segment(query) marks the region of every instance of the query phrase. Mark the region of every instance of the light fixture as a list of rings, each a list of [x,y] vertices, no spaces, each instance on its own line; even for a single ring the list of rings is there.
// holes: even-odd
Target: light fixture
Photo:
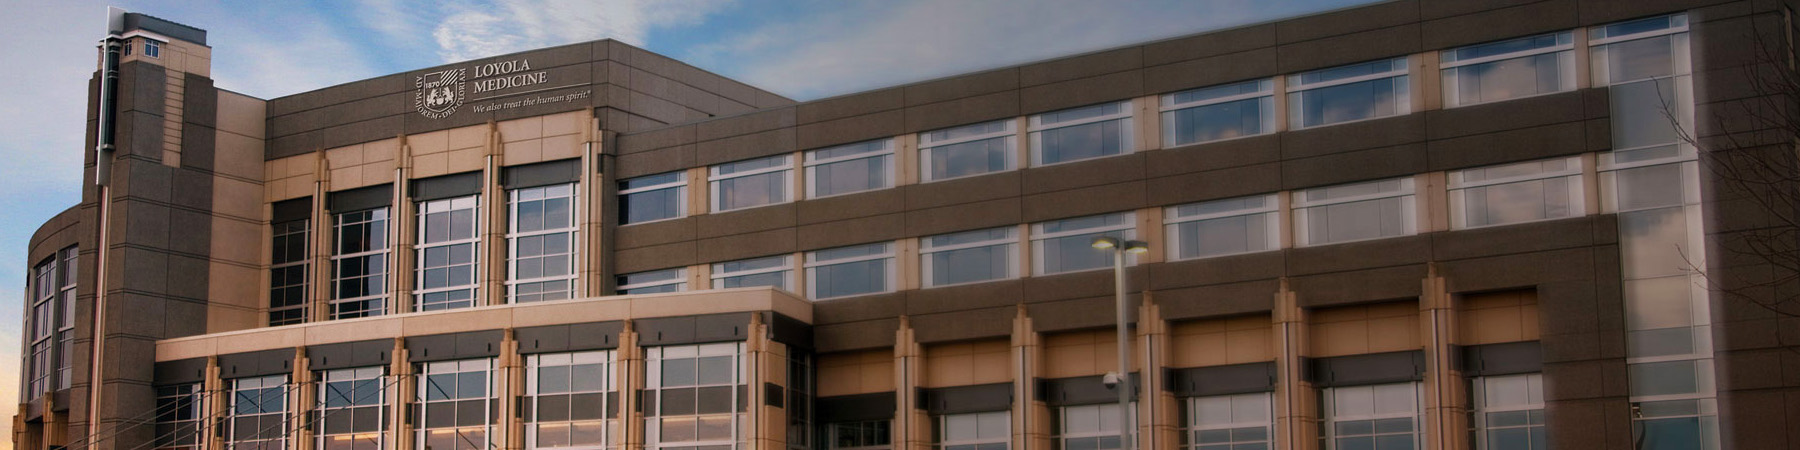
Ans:
[[[1141,254],[1145,253],[1149,250],[1147,242],[1138,240],[1132,240],[1124,242],[1124,252],[1135,254]]]
[[[1094,238],[1091,244],[1092,247],[1098,249],[1113,249],[1119,245],[1119,240],[1111,237],[1103,236]]]

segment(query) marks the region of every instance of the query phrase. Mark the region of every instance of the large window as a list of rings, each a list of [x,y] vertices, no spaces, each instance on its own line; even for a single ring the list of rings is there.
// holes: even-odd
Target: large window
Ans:
[[[686,174],[683,170],[628,179],[619,182],[619,224],[628,225],[685,217],[687,211],[686,196]]]
[[[1684,13],[1629,21],[1589,28],[1589,37],[1594,84],[1601,86],[1616,85],[1641,80],[1687,74],[1690,63],[1688,20]]]
[[[933,426],[934,450],[1006,450],[1010,448],[1010,414],[1005,411],[943,415],[934,418]]]
[[[620,275],[617,281],[619,294],[625,295],[687,291],[687,274],[684,268],[667,269]]]
[[[387,410],[385,405],[386,385],[383,366],[320,371],[319,400],[315,428],[318,432],[318,448],[325,450],[380,450],[384,448]]]
[[[1554,219],[1581,215],[1584,211],[1584,197],[1582,190],[1580,157],[1573,157],[1494,166],[1450,172],[1448,183],[1451,206],[1451,226],[1460,229]]]
[[[309,220],[297,220],[272,224],[271,261],[269,280],[270,296],[268,314],[269,326],[275,326],[302,323],[308,320],[310,261]]]
[[[617,424],[617,406],[609,403],[616,401],[612,351],[583,352],[531,355],[528,359],[529,372],[527,380],[526,442],[529,449],[597,449],[617,445],[621,434]]]
[[[1125,212],[1043,222],[1032,225],[1032,252],[1035,275],[1046,275],[1109,268],[1113,266],[1113,256],[1111,252],[1092,248],[1092,242],[1095,238],[1104,236],[1122,240],[1136,239],[1135,213]],[[1127,264],[1133,264],[1136,257],[1127,255]]]
[[[32,398],[53,391],[69,388],[73,371],[74,299],[76,289],[77,246],[70,246],[55,253],[34,268],[30,275],[28,297],[29,308],[25,322],[25,336],[29,344],[25,372],[25,398]]]
[[[953,233],[920,238],[920,248],[924,287],[934,287],[1015,278],[1017,274],[1016,267],[1018,242],[1016,226],[995,228]]]
[[[893,187],[894,151],[892,139],[883,139],[808,151],[805,155],[807,198],[819,198]]]
[[[416,257],[415,310],[428,311],[470,307],[475,305],[480,259],[480,229],[478,217],[478,196],[470,196],[421,202],[418,206],[418,243],[415,253]]]
[[[1273,250],[1279,247],[1278,203],[1274,194],[1218,200],[1168,207],[1165,211],[1166,234],[1169,238],[1168,250],[1171,260],[1192,259]]]
[[[1120,438],[1119,408],[1117,404],[1098,404],[1094,405],[1066,406],[1058,408],[1053,433],[1056,445],[1052,448],[1063,450],[1116,450],[1122,448]],[[1136,418],[1135,407],[1129,413]]]
[[[71,246],[61,250],[57,253],[60,263],[58,270],[57,323],[57,366],[53,389],[59,390],[71,388],[73,364],[76,357],[73,345],[75,333],[75,301],[77,280],[78,250],[76,246]]]
[[[1272,425],[1273,419],[1271,397],[1268,392],[1186,398],[1183,426],[1187,435],[1188,450],[1266,450],[1273,448]]]
[[[1033,166],[1050,165],[1073,161],[1125,154],[1133,151],[1132,108],[1129,100],[1057,111],[1035,115],[1030,118],[1030,134]]]
[[[922,182],[930,182],[1011,170],[1016,167],[1015,143],[1016,137],[1011,119],[990,122],[919,133],[920,158]]]
[[[231,395],[226,428],[226,445],[228,450],[284,450],[287,436],[296,430],[289,429],[287,409],[287,375],[269,376],[229,380]]]
[[[761,286],[768,286],[791,291],[793,270],[791,255],[777,255],[713,264],[711,268],[712,288],[719,289]]]
[[[1312,71],[1288,76],[1290,128],[1298,129],[1405,114],[1410,112],[1409,78],[1407,74],[1407,57],[1394,58]]]
[[[789,190],[792,185],[792,167],[789,154],[774,156],[715,165],[710,168],[711,203],[713,212],[722,212],[788,202],[792,200]]]
[[[1168,94],[1161,96],[1163,144],[1170,147],[1270,133],[1274,131],[1275,110],[1273,103],[1273,81],[1266,79],[1241,82]]]
[[[891,421],[885,420],[877,421],[843,422],[827,424],[825,430],[825,438],[830,450],[883,450],[891,448]]]
[[[508,239],[509,261],[507,286],[509,301],[515,303],[568,299],[573,297],[576,275],[574,269],[577,229],[575,214],[575,184],[554,185],[511,190]]]
[[[1413,179],[1401,178],[1311,189],[1297,192],[1294,201],[1295,230],[1298,243],[1303,246],[1337,243],[1409,235],[1414,234],[1416,218]]]
[[[813,424],[815,419],[812,405],[815,386],[811,355],[805,352],[790,350],[787,361],[787,385],[785,402],[787,413],[787,430],[786,434],[787,448],[791,450],[806,450],[814,448],[813,441]]]
[[[388,234],[388,209],[384,208],[335,214],[334,232],[336,236],[332,258],[332,289],[330,317],[335,320],[383,315],[386,307],[388,259],[389,255]]]
[[[743,429],[745,403],[740,398],[746,375],[741,359],[744,349],[741,342],[654,347],[646,349],[647,385],[643,393],[646,439],[646,448],[658,449],[705,450],[727,450],[741,443],[745,436],[736,431]]]
[[[494,407],[493,358],[432,362],[421,364],[414,414],[418,417],[415,450],[489,450],[493,419],[490,415]]]
[[[1468,46],[1440,51],[1444,101],[1447,107],[1469,105],[1574,90],[1575,72],[1572,38],[1572,32],[1561,32]]]
[[[155,450],[196,450],[200,448],[208,434],[201,432],[206,423],[201,420],[205,408],[204,395],[199,384],[181,384],[168,386],[160,386],[156,388],[157,395],[155,429]]]
[[[1544,420],[1543,380],[1541,374],[1520,374],[1518,375],[1494,376],[1471,379],[1471,400],[1473,404],[1470,424],[1476,430],[1477,450],[1543,450],[1548,448]]]
[[[1366,386],[1336,387],[1325,390],[1322,397],[1321,447],[1327,450],[1408,450],[1421,448],[1419,386],[1416,382]]]
[[[850,246],[807,252],[805,266],[807,271],[808,297],[814,300],[889,292],[894,289],[895,269],[893,243],[880,243]]]

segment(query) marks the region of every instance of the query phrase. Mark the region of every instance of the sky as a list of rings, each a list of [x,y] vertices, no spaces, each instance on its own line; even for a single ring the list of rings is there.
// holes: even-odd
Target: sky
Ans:
[[[397,72],[542,47],[612,38],[802,101],[1352,6],[1372,0],[924,0],[896,1],[794,0],[365,0],[172,1],[0,0],[8,14],[0,23],[0,61],[10,62],[0,73],[0,303],[0,404],[17,404],[20,326],[28,239],[41,223],[79,201],[87,84],[95,65],[95,43],[104,36],[106,6],[115,6],[208,30],[215,86],[261,98],[273,98]],[[0,420],[0,449],[10,448],[10,420]]]

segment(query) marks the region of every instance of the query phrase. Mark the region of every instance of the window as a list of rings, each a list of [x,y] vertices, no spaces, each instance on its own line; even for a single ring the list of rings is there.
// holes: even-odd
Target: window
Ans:
[[[1172,260],[1192,259],[1273,250],[1279,248],[1279,232],[1278,203],[1274,194],[1218,200],[1168,207],[1165,211],[1165,224],[1170,241],[1167,249]]]
[[[933,424],[934,450],[1007,450],[1010,446],[1010,414],[1005,411],[993,412],[943,415],[936,417]]]
[[[232,396],[227,417],[226,444],[228,450],[283,450],[286,445],[286,438],[290,432],[287,417],[287,377],[283,375],[270,376],[229,380]]]
[[[1264,134],[1274,131],[1273,80],[1264,79],[1235,83],[1168,94],[1161,96],[1163,143],[1169,147]]]
[[[1053,435],[1056,443],[1054,448],[1062,450],[1114,450],[1121,449],[1120,436],[1119,409],[1117,404],[1098,404],[1094,405],[1066,406],[1058,408],[1058,416],[1054,425]],[[1136,419],[1135,407],[1129,413]]]
[[[1685,74],[1689,63],[1688,21],[1684,13],[1636,20],[1589,28],[1589,37],[1594,84],[1602,86],[1619,84],[1639,80]]]
[[[1411,177],[1310,189],[1296,193],[1294,204],[1296,239],[1301,246],[1330,244],[1415,234],[1414,188]]]
[[[791,202],[788,190],[792,184],[792,168],[789,155],[780,155],[716,165],[710,168],[712,212],[722,212],[781,203]]]
[[[719,289],[761,286],[769,286],[787,291],[792,284],[792,264],[790,255],[778,255],[713,264],[711,268],[712,288]]]
[[[568,299],[574,297],[577,224],[575,217],[575,183],[509,190],[510,203],[508,249],[510,253],[507,285],[510,302],[515,303]]]
[[[1018,244],[1015,227],[1002,227],[988,229],[960,232],[920,238],[920,248],[924,287],[935,287],[1014,278],[1018,275],[1015,269]]]
[[[786,407],[788,425],[786,435],[787,447],[791,450],[805,450],[815,448],[812,443],[814,415],[813,409],[814,375],[811,354],[790,349],[787,365]]]
[[[1290,128],[1298,129],[1405,114],[1411,110],[1406,57],[1389,59],[1318,70],[1288,76]]]
[[[27,335],[30,343],[29,373],[27,377],[27,399],[52,391],[52,383],[54,360],[55,333],[59,320],[56,310],[58,289],[56,277],[57,260],[54,256],[34,267],[32,281],[32,302]]]
[[[882,420],[878,421],[846,422],[826,424],[826,441],[829,445],[831,450],[885,450],[891,448],[891,421]]]
[[[743,425],[745,404],[740,398],[746,377],[741,359],[744,344],[740,342],[654,347],[646,349],[647,385],[643,393],[646,439],[646,449],[728,449],[735,445],[742,445],[743,436],[737,432]]]
[[[1001,120],[990,122],[920,133],[919,139],[922,180],[926,182],[944,180],[1011,170],[1015,168],[1015,135],[1012,120]]]
[[[530,355],[527,362],[529,368],[526,391],[526,442],[529,449],[596,449],[618,444],[621,433],[615,421],[617,416],[614,393],[613,351],[599,351]]]
[[[1189,445],[1186,450],[1266,450],[1273,447],[1272,430],[1272,406],[1270,393],[1264,392],[1243,394],[1187,398],[1184,424]]]
[[[385,299],[387,294],[388,242],[388,208],[382,208],[336,214],[334,229],[336,236],[332,262],[332,295],[330,316],[333,320],[383,315],[385,308]]]
[[[1690,449],[1713,450],[1719,448],[1718,412],[1715,399],[1694,399],[1692,400],[1633,402],[1630,407],[1633,420],[1632,435],[1640,447],[1649,450],[1681,450]]]
[[[684,217],[687,211],[686,196],[686,173],[681,171],[660,174],[627,179],[619,183],[619,220],[621,225],[637,224]]]
[[[1133,150],[1132,109],[1130,100],[1057,111],[1035,115],[1030,118],[1030,134],[1033,166],[1041,166],[1129,153]]]
[[[892,138],[808,151],[805,155],[807,198],[818,198],[888,188],[893,185],[894,150]]]
[[[1463,229],[1570,217],[1583,214],[1585,201],[1582,189],[1580,157],[1573,157],[1494,166],[1450,172],[1448,183],[1451,206],[1451,226],[1456,229]]]
[[[58,272],[60,290],[57,300],[57,313],[59,317],[57,327],[57,371],[53,389],[61,390],[70,388],[73,374],[75,323],[75,303],[78,267],[78,247],[70,246],[58,251],[60,262]]]
[[[149,39],[144,39],[144,50],[143,52],[144,56],[151,58],[160,58],[160,52],[162,44],[161,42]]]
[[[320,372],[319,403],[316,411],[317,421],[313,428],[318,430],[318,448],[324,450],[381,450],[384,446],[384,435],[387,411],[385,404],[386,385],[383,366],[330,370]]]
[[[270,303],[268,312],[269,326],[276,326],[303,323],[308,320],[309,293],[307,288],[310,275],[309,238],[310,220],[298,220],[272,224],[270,280]]]
[[[493,360],[489,358],[422,363],[419,375],[419,390],[414,412],[417,418],[416,450],[488,450],[493,420],[489,416],[495,405],[492,382]]]
[[[1367,386],[1337,387],[1326,389],[1321,399],[1324,404],[1321,409],[1324,419],[1320,424],[1322,447],[1329,450],[1389,450],[1421,448],[1419,428],[1419,387],[1417,382]]]
[[[617,280],[617,290],[620,295],[648,294],[655,293],[678,292],[687,290],[687,276],[685,268],[668,269],[620,275]]]
[[[478,195],[422,202],[418,206],[418,245],[415,251],[417,270],[414,296],[418,312],[470,307],[475,305],[478,290],[477,283],[480,261],[480,227],[477,219],[479,206]]]
[[[155,450],[198,450],[207,435],[200,430],[203,425],[201,418],[204,407],[203,395],[199,384],[183,384],[170,386],[160,386],[156,388],[157,396],[155,431]]]
[[[1034,274],[1046,275],[1109,268],[1113,266],[1113,256],[1111,252],[1092,248],[1092,242],[1095,238],[1105,236],[1123,240],[1136,239],[1135,213],[1125,212],[1043,222],[1032,225],[1032,235]],[[1134,264],[1135,256],[1127,255],[1127,264]]]
[[[1468,46],[1440,52],[1444,101],[1448,107],[1468,105],[1574,90],[1575,67],[1571,32],[1561,32]]]
[[[1543,450],[1548,448],[1544,423],[1544,406],[1541,374],[1520,374],[1516,375],[1481,377],[1471,380],[1471,398],[1473,405],[1470,422],[1476,431],[1477,450]]]
[[[892,291],[895,267],[892,243],[874,243],[807,252],[805,266],[807,271],[808,297],[815,300],[887,292]]]

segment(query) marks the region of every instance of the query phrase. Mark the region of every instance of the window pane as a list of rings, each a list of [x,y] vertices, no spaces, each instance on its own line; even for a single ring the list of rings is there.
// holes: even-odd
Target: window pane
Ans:
[[[884,188],[889,187],[888,175],[892,156],[883,155],[874,157],[849,160],[813,166],[812,181],[815,196],[829,196]]]
[[[936,252],[928,254],[931,266],[931,285],[946,285],[1010,278],[1010,263],[1013,257],[1013,244],[997,245]]]
[[[1042,258],[1042,274],[1053,274],[1110,267],[1114,264],[1111,252],[1099,250],[1092,247],[1092,242],[1096,237],[1106,236],[1122,240],[1126,239],[1123,230],[1099,233],[1086,234],[1040,240],[1040,249],[1043,253]]]
[[[621,224],[629,224],[681,217],[681,198],[685,195],[684,188],[676,187],[666,189],[654,190],[622,195],[620,197],[621,203],[619,207]]]
[[[928,176],[932,180],[937,180],[976,175],[1007,170],[1011,168],[1008,163],[1010,150],[1006,137],[995,138],[927,148],[925,152]]]
[[[1298,104],[1296,111],[1298,127],[1311,127],[1394,115],[1408,112],[1407,77],[1401,77],[1379,79],[1301,91],[1293,97]]]
[[[1654,38],[1641,39],[1610,44],[1604,47],[1610,76],[1609,82],[1615,83],[1646,78],[1672,75],[1673,64],[1672,36],[1659,36]]]
[[[719,196],[717,200],[718,210],[724,211],[778,203],[787,201],[786,193],[787,183],[786,171],[774,172],[719,180],[714,182]]]
[[[1634,396],[1642,396],[1688,394],[1700,392],[1701,386],[1696,361],[1689,361],[1632,364],[1628,366],[1630,393]]]
[[[887,291],[887,273],[891,259],[872,260],[814,267],[812,274],[815,285],[815,297],[820,299]]]
[[[1686,245],[1688,232],[1685,211],[1680,207],[1627,212],[1618,215],[1621,231],[1620,242],[1622,257],[1622,269],[1626,278],[1631,279],[1682,274],[1692,267],[1687,259],[1686,252],[1695,251]]]
[[[1049,164],[1121,154],[1124,150],[1126,133],[1124,129],[1127,124],[1125,120],[1112,120],[1051,129],[1038,132],[1038,150],[1040,164]]]
[[[1679,102],[1674,91],[1674,81],[1669,79],[1655,79],[1611,86],[1610,93],[1613,149],[1625,149],[1680,142],[1675,120],[1671,120],[1671,112],[1679,109]]]
[[[1165,132],[1167,145],[1175,146],[1261,134],[1269,132],[1273,115],[1272,97],[1261,97],[1164,112],[1164,125],[1170,129]]]
[[[1175,237],[1179,245],[1177,258],[1183,259],[1234,254],[1267,250],[1271,249],[1271,236],[1268,232],[1273,213],[1260,213],[1252,215],[1229,217],[1180,223],[1175,226]]]

